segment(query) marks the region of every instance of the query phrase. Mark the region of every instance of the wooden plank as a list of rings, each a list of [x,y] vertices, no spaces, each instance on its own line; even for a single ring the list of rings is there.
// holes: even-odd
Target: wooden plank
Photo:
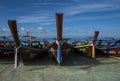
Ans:
[[[18,33],[17,29],[16,20],[8,20],[8,24],[11,31],[12,35],[14,39],[15,45],[17,48],[20,44],[19,37],[18,38]]]
[[[63,18],[63,14],[61,13],[56,13],[56,21],[57,33],[57,40],[59,40],[57,41],[62,40],[62,26]]]

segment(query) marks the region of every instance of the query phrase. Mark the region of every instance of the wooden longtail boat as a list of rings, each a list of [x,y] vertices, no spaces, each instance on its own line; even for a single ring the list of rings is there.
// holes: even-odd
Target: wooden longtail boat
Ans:
[[[16,49],[14,50],[16,50],[15,53],[15,68],[17,68],[19,63],[19,61],[18,57],[20,56],[21,60],[22,58],[23,63],[27,61],[25,60],[28,60],[30,58],[31,54],[38,54],[36,55],[40,54],[38,55],[43,55],[47,54],[47,49],[45,48],[39,48],[38,46],[38,48],[26,46],[22,45],[19,39],[18,33],[17,30],[16,20],[8,20],[8,24],[11,31],[12,35],[14,39]],[[31,44],[33,43],[31,42],[30,42]],[[19,51],[19,56],[18,54]]]
[[[7,37],[5,36],[1,36],[0,39],[0,57],[9,56],[14,54],[14,42]]]
[[[64,60],[67,55],[70,55],[68,54],[72,51],[73,47],[69,44],[67,42],[63,41],[62,34],[62,28],[63,14],[61,13],[56,13],[56,20],[57,34],[57,40],[50,44],[49,44],[47,48],[49,49],[49,53],[56,59],[59,64]]]
[[[113,41],[109,40],[98,40],[96,46],[96,52],[100,54],[104,54],[114,57],[119,57],[120,59],[120,40],[111,40]]]
[[[92,43],[86,43],[83,45],[75,45],[74,47],[79,50],[83,52],[83,53],[88,55],[89,56],[93,58],[95,58],[96,53],[95,52],[95,44],[97,40],[99,32],[97,31],[95,31],[94,37],[92,41]],[[75,42],[79,42],[81,41],[77,41]]]
[[[90,56],[92,56],[92,58],[95,58],[96,53],[98,56],[106,55],[114,57],[120,57],[120,40],[115,40],[117,41],[113,40],[115,41],[107,40],[97,40],[97,38],[99,33],[100,32],[96,31],[94,37],[94,38],[91,44],[90,43],[85,45],[75,46],[75,48],[79,49],[79,50],[84,52],[86,54]]]

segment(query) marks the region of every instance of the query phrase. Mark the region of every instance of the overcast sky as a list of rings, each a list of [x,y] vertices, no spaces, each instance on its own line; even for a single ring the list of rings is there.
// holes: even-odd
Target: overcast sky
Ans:
[[[16,20],[17,20],[17,24],[20,34],[24,34],[27,32],[32,32],[33,35],[36,35],[40,37],[50,37],[56,36],[56,30],[55,13],[63,13],[63,33],[64,37],[78,37],[89,36],[93,35],[93,34],[95,30],[99,30],[100,32],[100,36],[115,36],[120,37],[120,0],[0,0],[0,34],[3,35],[7,35],[9,34],[9,30],[7,22],[9,19]]]

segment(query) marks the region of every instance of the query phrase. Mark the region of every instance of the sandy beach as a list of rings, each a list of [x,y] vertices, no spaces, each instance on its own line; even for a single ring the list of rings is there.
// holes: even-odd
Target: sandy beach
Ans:
[[[67,56],[67,60],[66,58],[61,65],[60,67],[55,60],[50,58],[46,56],[47,57],[42,57],[33,59],[26,62],[24,66],[22,63],[23,62],[20,62],[19,66],[16,70],[14,67],[14,58],[10,58],[10,57],[0,59],[0,81],[119,81],[120,77],[120,60],[118,59],[106,57],[97,57],[96,59],[92,59],[88,57],[82,56],[78,54],[70,54],[68,58]]]

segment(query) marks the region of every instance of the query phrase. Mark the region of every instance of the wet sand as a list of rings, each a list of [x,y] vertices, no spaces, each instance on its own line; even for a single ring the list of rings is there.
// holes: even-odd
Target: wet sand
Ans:
[[[118,59],[106,57],[97,57],[96,59],[92,59],[88,57],[82,56],[78,54],[73,54],[66,58],[61,65],[60,67],[55,60],[51,59],[48,57],[36,58],[38,59],[29,60],[24,66],[21,61],[20,64],[18,68],[16,70],[14,67],[13,62],[13,58],[8,58],[0,59],[0,81],[119,81],[120,79],[120,60]]]

